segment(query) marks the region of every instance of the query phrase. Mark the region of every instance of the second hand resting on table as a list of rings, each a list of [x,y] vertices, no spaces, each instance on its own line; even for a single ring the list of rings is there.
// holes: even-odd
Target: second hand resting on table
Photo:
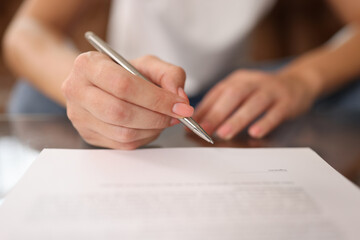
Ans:
[[[209,93],[203,99],[195,113],[194,119],[200,121],[200,125],[210,134],[215,132],[219,137],[229,140],[245,128],[262,114],[263,116],[250,126],[248,134],[255,138],[259,138],[263,137],[285,120],[292,118],[306,111],[312,104],[316,97],[314,92],[306,82],[298,80],[296,81],[285,75],[251,70],[238,70],[231,74],[211,89]]]

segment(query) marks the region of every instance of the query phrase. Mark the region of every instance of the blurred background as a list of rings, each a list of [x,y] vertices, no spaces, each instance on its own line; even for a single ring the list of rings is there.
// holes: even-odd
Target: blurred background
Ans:
[[[249,36],[249,60],[253,62],[266,61],[300,54],[323,43],[327,40],[342,27],[342,23],[335,15],[331,8],[327,5],[326,0],[278,0],[276,6],[261,20],[257,26]],[[91,6],[79,16],[69,30],[70,34],[74,37],[76,44],[80,50],[84,51],[90,48],[83,38],[83,32],[90,29],[103,36],[106,36],[106,27],[111,0],[105,0],[103,1],[92,1]],[[0,61],[0,113],[3,113],[12,87],[16,79],[6,67],[6,65],[1,56]],[[23,1],[19,0],[0,0],[0,36],[1,40],[8,24]],[[2,57],[2,49],[0,53]]]

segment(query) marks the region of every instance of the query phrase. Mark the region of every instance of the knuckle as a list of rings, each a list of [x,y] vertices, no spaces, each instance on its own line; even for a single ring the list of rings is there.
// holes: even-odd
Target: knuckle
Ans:
[[[69,82],[73,82],[75,83],[82,82],[79,80],[91,81],[91,79],[95,79],[99,78],[101,79],[104,67],[109,60],[107,60],[103,54],[96,52],[88,52],[78,55],[74,62],[72,71],[68,78]],[[96,66],[91,66],[95,63],[96,61]]]
[[[87,53],[83,53],[79,55],[78,55],[75,60],[74,63],[74,68],[82,68],[87,64],[89,59],[88,60],[88,55]]]
[[[106,74],[113,70],[112,69],[112,61],[110,60],[105,56],[101,53],[95,52],[86,52],[88,53],[84,53],[86,60],[85,58],[84,62],[82,66],[82,69],[86,68],[87,69],[91,69],[91,78],[94,79],[101,79],[105,77],[103,76],[109,76]],[[89,67],[90,61],[94,66]]]
[[[74,67],[77,69],[82,69],[89,64],[90,60],[99,57],[99,53],[92,51],[88,52],[87,52],[79,54],[76,58],[74,62]]]
[[[120,97],[122,97],[127,96],[131,94],[131,88],[132,82],[130,77],[124,76],[122,77],[115,82],[115,90],[114,90],[116,95]]]
[[[130,121],[131,121],[130,116],[131,114],[130,109],[128,109],[124,104],[117,102],[119,103],[114,104],[110,104],[107,109],[105,113],[107,118],[109,122],[114,123],[126,124],[127,123]]]
[[[154,96],[152,100],[152,105],[153,109],[154,109],[158,111],[162,109],[163,109],[163,107],[164,103],[168,102],[172,102],[170,101],[166,101],[166,97],[162,94],[158,94]]]
[[[178,66],[172,65],[169,69],[169,73],[170,71],[171,75],[176,76],[181,79],[186,79],[186,73],[184,69]]]
[[[93,68],[93,74],[92,72],[93,77],[97,79],[101,79],[104,78],[106,72],[110,71],[108,61],[106,60],[98,60],[95,68]]]
[[[139,60],[142,62],[148,62],[156,60],[158,60],[158,58],[156,56],[148,54],[149,55],[146,55],[142,56]]]
[[[162,129],[167,127],[171,124],[170,123],[171,118],[167,116],[164,115],[160,115],[156,120],[153,126],[154,129]]]

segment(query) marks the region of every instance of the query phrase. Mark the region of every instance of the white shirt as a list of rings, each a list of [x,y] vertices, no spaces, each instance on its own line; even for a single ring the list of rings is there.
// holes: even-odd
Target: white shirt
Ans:
[[[187,75],[185,91],[191,96],[197,93],[219,77],[226,70],[236,65],[243,56],[241,49],[243,40],[259,19],[273,4],[275,0],[113,0],[109,25],[109,43],[127,59],[133,59],[149,54],[157,56],[161,59],[184,68]]]

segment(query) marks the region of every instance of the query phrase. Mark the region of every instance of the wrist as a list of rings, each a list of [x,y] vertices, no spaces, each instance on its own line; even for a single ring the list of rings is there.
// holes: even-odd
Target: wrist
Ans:
[[[284,68],[284,69],[278,72],[277,74],[281,79],[285,79],[288,81],[297,81],[297,82],[302,84],[307,90],[307,91],[313,99],[315,99],[321,96],[323,92],[324,87],[324,83],[323,78],[322,78],[320,73],[319,73],[315,70],[310,68],[306,69],[298,69]]]

